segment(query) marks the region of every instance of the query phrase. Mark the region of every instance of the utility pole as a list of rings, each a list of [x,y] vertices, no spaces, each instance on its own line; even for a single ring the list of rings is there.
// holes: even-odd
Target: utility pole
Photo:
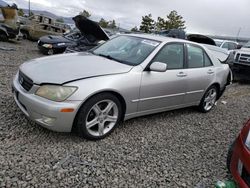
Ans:
[[[239,39],[239,35],[241,31],[241,26],[238,31],[236,41],[240,40]]]
[[[30,0],[29,1],[29,18],[31,15],[30,4]]]

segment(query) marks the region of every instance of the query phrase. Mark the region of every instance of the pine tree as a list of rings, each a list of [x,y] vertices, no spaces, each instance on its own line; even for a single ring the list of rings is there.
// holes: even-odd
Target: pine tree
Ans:
[[[140,31],[147,33],[151,33],[154,28],[155,24],[154,20],[152,19],[152,15],[150,14],[142,17],[142,21],[140,27]]]

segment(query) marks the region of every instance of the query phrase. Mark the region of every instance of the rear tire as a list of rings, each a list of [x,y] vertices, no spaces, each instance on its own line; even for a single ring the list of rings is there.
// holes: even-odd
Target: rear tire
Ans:
[[[110,93],[101,93],[94,96],[88,100],[82,106],[78,112],[74,124],[74,131],[80,136],[87,139],[93,140],[97,140],[102,139],[109,135],[113,131],[117,125],[121,120],[123,112],[121,103],[118,98],[114,95]]]
[[[206,113],[212,110],[212,109],[215,105],[218,97],[218,90],[216,86],[214,85],[213,85],[209,87],[205,93],[198,107],[201,112]]]

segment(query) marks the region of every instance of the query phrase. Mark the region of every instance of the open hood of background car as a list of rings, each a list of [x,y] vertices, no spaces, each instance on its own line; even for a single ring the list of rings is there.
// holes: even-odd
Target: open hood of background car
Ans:
[[[190,34],[188,35],[187,36],[187,40],[198,43],[212,45],[216,46],[216,45],[215,41],[211,38],[204,35],[196,34]]]
[[[76,26],[81,32],[83,36],[84,36],[91,42],[103,40],[109,40],[109,38],[108,36],[102,28],[96,22],[92,21],[85,17],[81,15],[79,15],[72,18],[74,21]]]

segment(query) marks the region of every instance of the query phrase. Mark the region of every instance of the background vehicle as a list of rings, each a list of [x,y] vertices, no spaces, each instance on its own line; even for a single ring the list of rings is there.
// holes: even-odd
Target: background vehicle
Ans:
[[[78,17],[73,18],[78,29],[71,33],[67,34],[63,36],[54,36],[50,35],[39,38],[38,47],[44,54],[48,54],[50,55],[56,53],[63,53],[66,49],[66,53],[74,52],[85,51],[89,50],[98,45],[100,41],[104,41],[109,40],[109,36],[106,33],[97,23],[86,18],[82,16],[78,16]]]
[[[235,181],[236,181],[240,188],[249,188],[250,186],[250,133],[250,119],[244,126],[241,132],[237,138],[230,147],[228,152],[227,161],[227,165],[228,169],[231,173],[232,174]]]
[[[18,20],[17,11],[17,7],[14,3],[12,6],[2,7],[0,5],[0,41],[6,41],[9,39],[15,39],[19,33],[19,29],[20,29]]]
[[[91,49],[101,43],[99,42],[102,41],[106,41],[110,39],[109,35],[99,26],[99,24],[91,20],[90,20],[83,16],[79,15],[73,18],[73,19],[77,28],[79,29],[83,37],[74,45],[67,47],[66,52],[67,53],[75,52],[86,51]]]
[[[244,45],[243,45],[241,49],[237,50],[233,53],[232,52],[232,57],[234,54],[234,61],[231,61],[231,65],[230,66],[236,78],[236,79],[241,80],[250,80],[250,40],[249,42]]]
[[[238,44],[237,42],[224,40],[214,39],[215,42],[218,47],[226,49],[230,51],[231,50],[239,49],[238,48]]]
[[[80,41],[84,40],[84,35],[83,37],[79,30],[75,30],[67,34],[65,34],[62,36],[49,35],[41,37],[38,42],[38,47],[41,52],[46,55],[50,55],[54,54],[63,53],[69,45],[70,46],[76,46]]]
[[[39,24],[25,25],[21,27],[21,31],[25,39],[26,38],[32,40],[37,40],[41,37],[47,35],[63,35],[61,34],[65,33],[65,29],[60,28],[50,24],[41,23]]]
[[[63,132],[69,132],[73,129],[81,136],[91,139],[100,139],[110,134],[120,121],[144,115],[191,106],[198,106],[201,112],[208,112],[214,107],[216,100],[220,98],[230,80],[230,73],[228,65],[220,63],[211,51],[201,45],[184,40],[170,38],[153,35],[120,35],[106,42],[100,46],[87,53],[80,53],[66,54],[38,59],[26,63],[21,66],[13,82],[14,98],[21,110],[31,119],[51,130]],[[34,113],[32,109],[37,109]]]

